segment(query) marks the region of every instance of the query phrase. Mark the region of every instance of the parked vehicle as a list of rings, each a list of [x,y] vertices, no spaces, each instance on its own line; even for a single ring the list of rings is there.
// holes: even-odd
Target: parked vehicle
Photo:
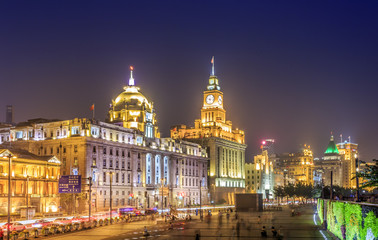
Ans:
[[[22,231],[26,229],[26,225],[23,224],[19,222],[13,222],[9,224],[9,230],[12,231]],[[8,227],[8,223],[5,224],[0,227],[3,229],[3,231],[7,231]]]
[[[53,222],[53,223],[61,225],[66,225],[70,223],[72,223],[72,221],[73,217],[60,217],[56,218]]]
[[[40,220],[36,220],[35,223],[32,224],[32,227],[35,228],[41,229],[42,228],[46,226],[50,223],[52,222],[50,220],[42,219],[38,219]]]

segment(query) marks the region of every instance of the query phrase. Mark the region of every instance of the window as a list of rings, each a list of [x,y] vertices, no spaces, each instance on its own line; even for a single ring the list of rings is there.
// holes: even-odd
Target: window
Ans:
[[[127,153],[129,154],[127,154],[130,159],[130,152]]]
[[[112,168],[113,166],[113,160],[111,158],[109,162],[109,167]]]
[[[107,150],[105,146],[103,149],[103,154],[107,154]]]
[[[125,174],[123,172],[122,177],[122,183],[125,183]]]
[[[122,169],[126,168],[125,167],[125,161],[122,161]]]
[[[63,147],[63,153],[66,153],[66,147]]]
[[[50,150],[50,154],[53,154],[53,148],[51,146]]]
[[[103,182],[106,183],[106,172],[103,172]],[[106,190],[104,194],[105,196],[106,194]]]
[[[119,173],[116,173],[116,183],[120,182],[119,181]]]
[[[58,146],[56,149],[56,153],[59,154],[59,150],[60,150]]]
[[[92,160],[92,166],[95,167],[96,165],[96,160],[95,156]]]
[[[74,145],[74,151],[75,153],[79,150],[78,149],[77,145]]]
[[[103,167],[106,167],[106,159],[103,159]]]
[[[119,150],[117,148],[116,152],[116,156],[119,156]]]
[[[78,166],[78,161],[77,157],[74,157],[74,166]]]
[[[127,169],[130,170],[130,162],[128,160],[127,165]]]
[[[125,157],[125,154],[123,150],[122,151],[122,157]]]
[[[108,154],[113,155],[113,150],[114,149],[110,148],[110,153]]]
[[[96,146],[93,146],[93,153],[96,153]]]
[[[72,135],[78,135],[79,133],[79,128],[77,125],[76,127],[72,127],[71,130]]]
[[[140,153],[138,153],[138,159],[140,159]]]
[[[116,168],[119,168],[119,162],[117,158],[116,163]]]

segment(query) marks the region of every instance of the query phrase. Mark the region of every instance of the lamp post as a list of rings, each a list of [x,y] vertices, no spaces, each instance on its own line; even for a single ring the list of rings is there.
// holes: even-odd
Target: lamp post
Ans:
[[[359,180],[358,176],[359,170],[359,161],[357,157],[357,153],[355,156],[356,173],[356,184],[357,194],[357,198],[356,202],[360,202],[359,184]]]
[[[202,185],[202,180],[200,180],[200,218],[202,222],[202,208],[201,210],[202,204],[202,191],[201,193]]]
[[[10,238],[10,223],[11,203],[11,170],[12,158],[16,158],[15,156],[10,153],[9,152],[8,156],[4,156],[5,159],[9,158],[8,159],[8,206],[7,223],[7,239],[9,240]]]
[[[162,195],[161,202],[162,216],[163,214],[163,208],[164,208],[163,204],[164,192],[163,194],[164,190],[164,184],[165,178],[161,178],[161,189]]]
[[[112,221],[112,186],[113,176],[113,172],[109,172],[110,178],[110,224]]]
[[[27,175],[27,179],[26,194],[26,202],[27,208],[26,210],[27,220],[29,220],[29,203],[28,198],[29,198],[28,194],[29,180],[30,177]]]

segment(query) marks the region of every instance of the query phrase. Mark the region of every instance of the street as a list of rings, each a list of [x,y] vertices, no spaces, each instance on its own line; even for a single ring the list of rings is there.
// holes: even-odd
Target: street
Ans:
[[[194,216],[193,221],[186,223],[174,223],[173,229],[169,229],[169,224],[155,224],[155,222],[142,221],[140,222],[124,223],[87,230],[48,237],[50,239],[68,240],[75,239],[86,239],[97,240],[102,239],[111,240],[124,239],[122,240],[141,239],[146,239],[143,235],[143,229],[146,225],[150,235],[148,239],[195,239],[195,234],[198,229],[202,239],[237,239],[236,232],[232,229],[236,227],[235,213],[232,213],[228,222],[225,213],[223,213],[222,221],[222,225],[219,226],[218,214],[214,214],[211,218],[210,223],[206,222],[206,218],[203,222],[199,221],[198,217]],[[273,238],[271,231],[271,227],[273,226],[282,233],[285,239],[333,239],[324,231],[320,232],[318,227],[314,223],[314,215],[312,206],[306,206],[297,210],[302,214],[300,216],[290,217],[290,210],[286,207],[281,211],[266,212],[244,213],[238,213],[238,219],[240,222],[240,239],[261,239],[260,232],[262,225],[266,227],[268,238]],[[258,216],[261,216],[261,224],[258,223]],[[249,223],[251,227],[247,229]]]

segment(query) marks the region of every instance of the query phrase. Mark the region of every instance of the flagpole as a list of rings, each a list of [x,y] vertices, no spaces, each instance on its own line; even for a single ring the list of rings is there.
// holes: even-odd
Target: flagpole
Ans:
[[[93,104],[92,118],[94,121],[95,117],[95,104]]]

